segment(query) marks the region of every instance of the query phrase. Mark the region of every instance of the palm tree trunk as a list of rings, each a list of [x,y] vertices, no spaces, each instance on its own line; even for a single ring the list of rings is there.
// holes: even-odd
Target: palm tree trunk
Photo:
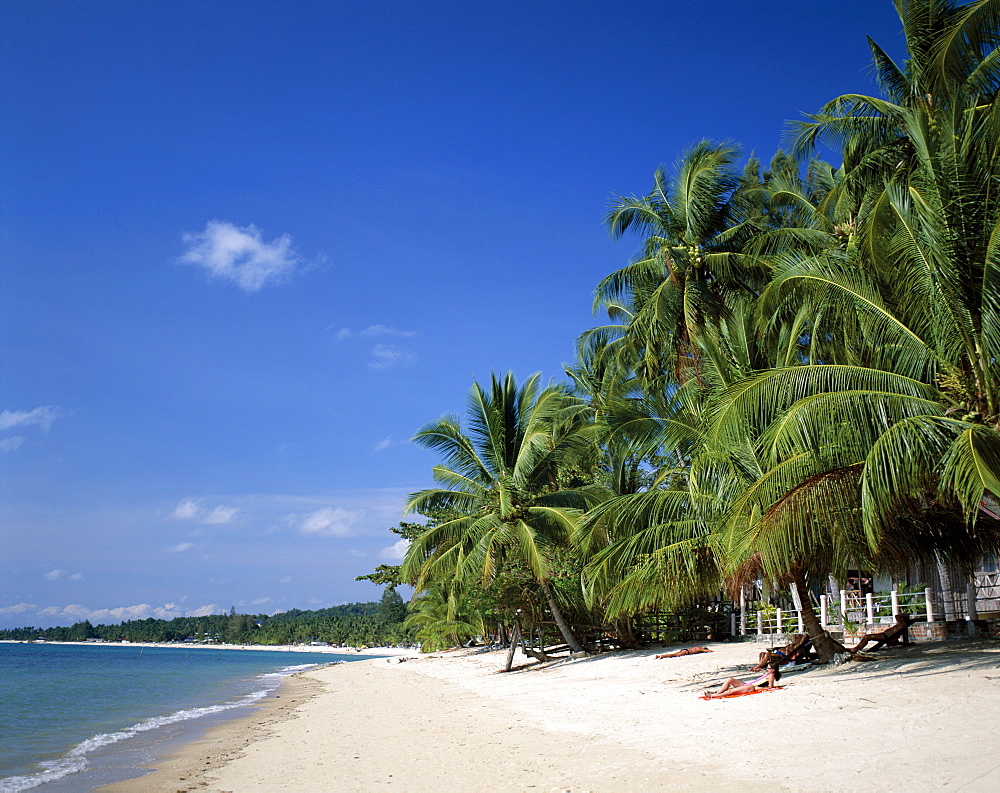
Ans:
[[[801,602],[803,625],[812,642],[815,649],[823,663],[830,662],[835,654],[846,652],[846,648],[839,642],[834,639],[822,627],[809,598],[804,574],[801,568],[796,566],[792,572],[792,584],[796,591]]]
[[[551,613],[564,640],[572,652],[577,653],[583,653],[585,650],[575,636],[563,616],[556,601],[555,595],[548,581],[541,581],[540,583],[548,604]]]

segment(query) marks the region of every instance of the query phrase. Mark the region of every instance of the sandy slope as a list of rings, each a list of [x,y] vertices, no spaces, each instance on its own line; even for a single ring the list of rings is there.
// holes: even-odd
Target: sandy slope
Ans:
[[[707,685],[732,675],[743,678],[761,646],[714,644],[714,653],[655,661],[653,651],[609,654],[540,666],[531,661],[511,674],[497,674],[505,653],[451,653],[394,663],[379,658],[305,672],[259,715],[222,728],[160,766],[164,770],[118,788],[131,791],[512,790],[568,791],[847,789],[1000,791],[1000,643],[946,641],[880,653],[877,661],[786,674],[782,691],[730,700],[702,701],[697,696]]]

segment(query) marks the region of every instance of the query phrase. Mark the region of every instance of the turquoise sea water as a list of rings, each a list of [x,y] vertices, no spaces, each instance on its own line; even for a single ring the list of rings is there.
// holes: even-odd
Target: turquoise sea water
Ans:
[[[224,650],[200,647],[154,648],[129,645],[90,644],[86,645],[0,644],[0,793],[39,788],[48,791],[88,791],[99,785],[142,774],[142,766],[165,752],[172,744],[192,736],[191,730],[206,728],[221,719],[245,714],[258,700],[275,689],[283,676],[298,670],[339,661],[358,660],[358,655],[242,650]]]

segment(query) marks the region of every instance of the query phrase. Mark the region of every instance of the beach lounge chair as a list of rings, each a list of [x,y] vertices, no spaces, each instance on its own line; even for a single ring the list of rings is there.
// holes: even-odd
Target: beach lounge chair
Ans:
[[[759,657],[759,663],[751,668],[751,671],[761,671],[769,664],[783,665],[802,663],[812,658],[812,642],[807,634],[794,634],[792,642],[782,647],[769,649],[761,653]]]
[[[901,644],[910,644],[908,629],[913,620],[909,615],[901,613],[896,616],[896,624],[883,631],[867,634],[855,647],[847,650],[852,655],[861,651],[871,643],[870,650],[876,650],[884,646],[889,647],[899,646]]]

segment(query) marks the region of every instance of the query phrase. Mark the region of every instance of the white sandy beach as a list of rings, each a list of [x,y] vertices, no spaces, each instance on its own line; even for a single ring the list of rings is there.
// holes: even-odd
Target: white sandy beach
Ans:
[[[164,762],[154,774],[111,788],[120,791],[537,790],[544,791],[738,790],[808,789],[812,790],[1000,791],[1000,643],[955,641],[915,645],[877,654],[879,660],[787,673],[780,691],[728,700],[699,700],[702,689],[731,675],[744,678],[762,644],[712,644],[713,653],[656,661],[658,649],[601,655],[540,665],[518,655],[519,670],[499,675],[506,652],[457,651],[395,662],[375,658],[298,674],[256,715],[221,727]]]

